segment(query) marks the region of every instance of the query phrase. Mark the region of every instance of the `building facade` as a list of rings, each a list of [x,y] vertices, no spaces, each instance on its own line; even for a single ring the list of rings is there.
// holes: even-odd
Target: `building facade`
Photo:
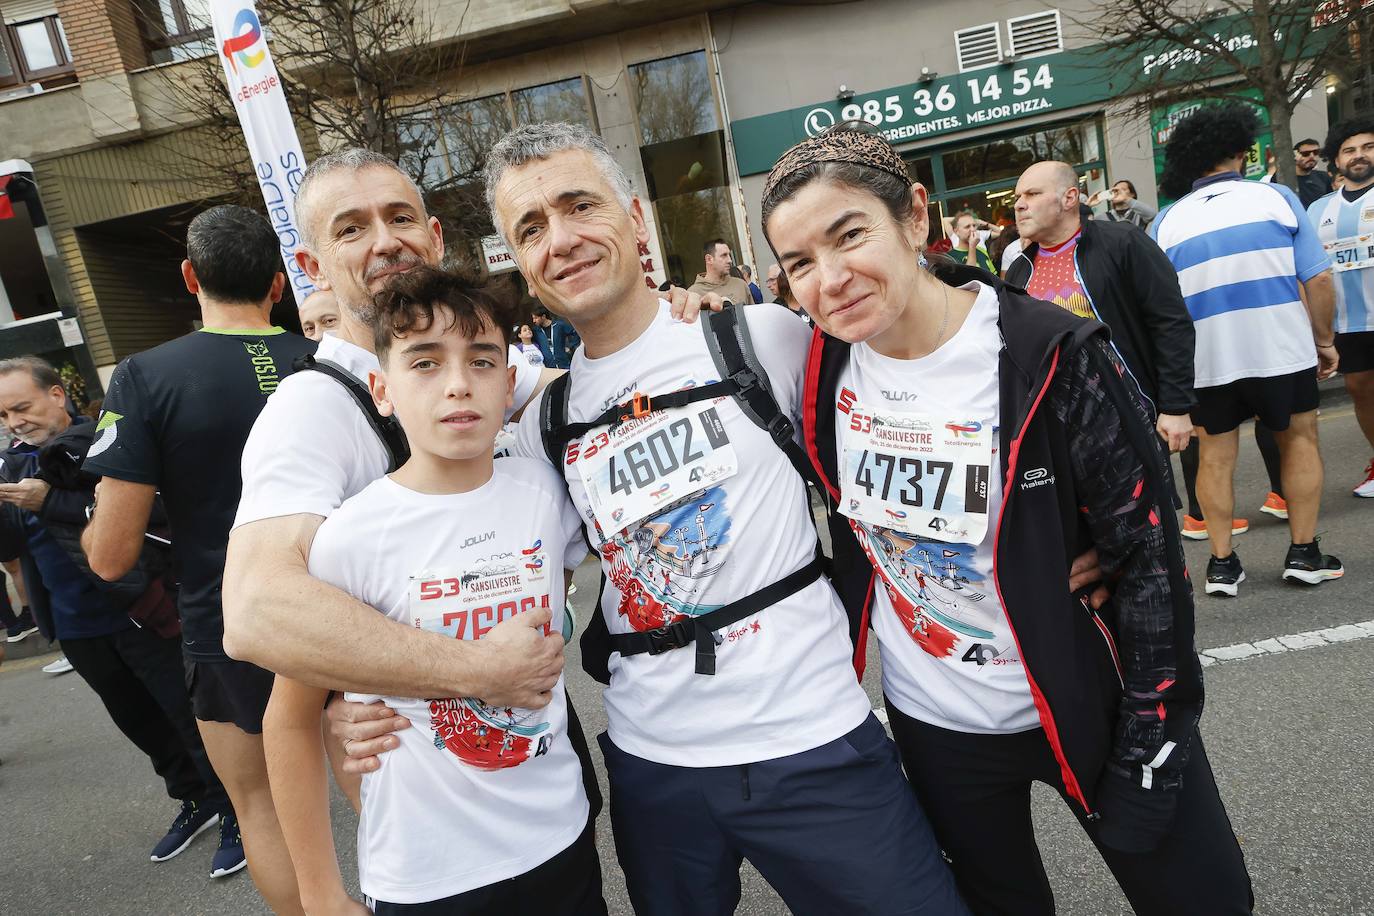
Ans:
[[[414,145],[432,154],[410,164],[434,203],[472,199],[472,178],[494,140],[513,125],[551,119],[578,121],[601,133],[643,200],[652,240],[640,253],[646,284],[689,283],[702,268],[702,243],[723,236],[760,275],[772,260],[758,220],[763,177],[784,148],[840,119],[864,118],[889,135],[931,196],[932,217],[971,208],[987,219],[1007,221],[1015,178],[1034,159],[1053,157],[1072,162],[1089,192],[1128,177],[1146,202],[1155,202],[1156,156],[1172,112],[1141,113],[1120,101],[1129,62],[1104,69],[1100,31],[1042,0],[861,0],[857,2],[774,4],[700,0],[416,0],[435,24],[434,42],[464,47],[462,66],[433,75],[444,96],[409,112]],[[95,394],[119,359],[191,330],[199,312],[179,280],[186,222],[201,208],[236,192],[208,161],[246,157],[206,136],[177,86],[208,72],[196,60],[214,52],[204,0],[0,0],[0,218],[0,277],[0,357],[39,351],[65,367]],[[482,215],[463,221],[473,255],[519,287],[503,247]],[[1294,137],[1325,134],[1325,99],[1305,100],[1293,122]],[[339,141],[301,128],[307,156]]]

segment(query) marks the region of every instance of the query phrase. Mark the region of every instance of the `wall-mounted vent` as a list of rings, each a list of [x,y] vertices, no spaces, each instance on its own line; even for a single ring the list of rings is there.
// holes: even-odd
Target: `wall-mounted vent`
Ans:
[[[996,21],[982,25],[956,30],[955,37],[959,71],[964,71],[997,64],[1002,60],[1002,51],[999,26]]]
[[[1063,50],[1063,41],[1059,11],[1055,9],[1029,15],[1012,18],[1007,21],[1007,28],[1011,55],[1021,57]]]

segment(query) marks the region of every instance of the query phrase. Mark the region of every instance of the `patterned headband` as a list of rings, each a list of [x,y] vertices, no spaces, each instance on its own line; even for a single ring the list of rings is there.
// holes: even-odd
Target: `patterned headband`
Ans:
[[[786,151],[769,172],[763,192],[763,199],[767,200],[779,183],[802,168],[821,162],[841,162],[867,166],[887,173],[909,183],[911,179],[904,161],[891,145],[880,136],[860,130],[841,128],[831,130],[819,136],[802,141]]]

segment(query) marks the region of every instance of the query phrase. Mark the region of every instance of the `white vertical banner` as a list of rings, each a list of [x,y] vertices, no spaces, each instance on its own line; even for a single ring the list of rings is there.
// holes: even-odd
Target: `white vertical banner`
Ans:
[[[294,257],[302,244],[294,213],[294,198],[307,166],[253,0],[211,0],[210,9],[214,39],[267,209],[268,217],[277,233],[288,280],[298,306],[315,288]]]

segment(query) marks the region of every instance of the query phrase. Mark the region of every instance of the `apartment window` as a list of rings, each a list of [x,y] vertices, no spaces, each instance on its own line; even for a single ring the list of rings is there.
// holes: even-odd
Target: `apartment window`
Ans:
[[[722,126],[704,51],[629,66],[629,74],[637,105],[642,142],[649,144],[720,130]]]
[[[1007,21],[1007,28],[1011,54],[1017,57],[1023,57],[1062,50],[1062,34],[1059,10],[1055,9],[1029,15],[1012,18]]]
[[[994,22],[955,31],[956,52],[960,72],[997,64],[1002,61],[1002,50],[998,23]]]
[[[209,0],[136,0],[151,63],[163,63],[197,58],[213,53],[213,40],[209,10]]]
[[[0,31],[0,86],[4,86],[53,80],[72,74],[75,70],[58,15],[50,15],[38,19],[6,25]]]
[[[583,78],[579,77],[511,92],[511,100],[514,124],[520,125],[543,122],[567,122],[580,124],[595,130],[590,113],[586,89]]]

